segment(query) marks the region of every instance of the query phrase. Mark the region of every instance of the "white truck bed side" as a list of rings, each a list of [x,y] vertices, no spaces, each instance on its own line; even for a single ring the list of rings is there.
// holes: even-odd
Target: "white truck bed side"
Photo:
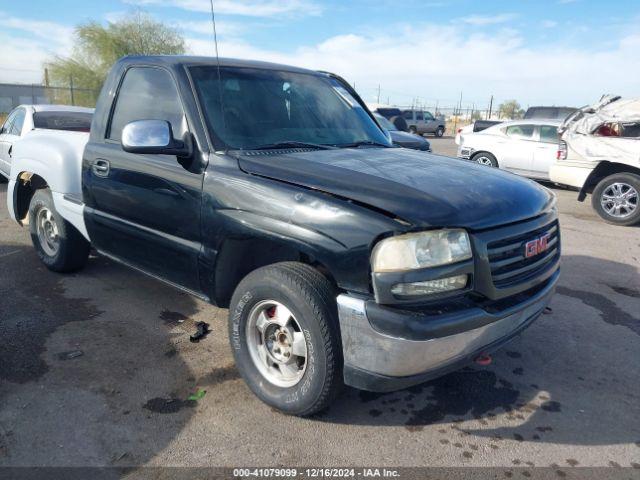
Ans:
[[[12,163],[7,198],[9,212],[12,218],[17,221],[13,204],[13,193],[20,176],[27,173],[41,176],[47,183],[52,193],[56,210],[88,239],[87,231],[84,223],[81,184],[82,160],[84,148],[89,138],[89,133],[48,130],[34,130],[14,145]]]

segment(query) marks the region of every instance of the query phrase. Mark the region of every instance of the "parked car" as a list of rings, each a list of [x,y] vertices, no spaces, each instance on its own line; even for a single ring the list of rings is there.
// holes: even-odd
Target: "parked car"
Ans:
[[[472,123],[463,127],[458,128],[454,141],[458,145],[460,145],[461,139],[462,136],[469,133],[474,133],[482,131],[490,127],[498,124],[503,123],[503,121],[485,120],[477,120]]]
[[[89,132],[93,109],[80,107],[57,105],[20,105],[10,112],[6,120],[0,129],[0,178],[8,178],[10,174],[13,149],[14,144],[29,132],[35,129],[47,129],[80,131]]]
[[[573,107],[537,106],[533,107],[529,107],[525,113],[523,118],[528,120],[533,119],[542,119],[563,121],[578,109]]]
[[[504,169],[528,177],[545,180],[549,180],[549,167],[554,163],[557,154],[558,136],[558,128],[561,122],[550,120],[520,120],[501,123],[476,133],[470,132],[461,135],[458,150],[458,157],[471,160],[480,164]]]
[[[561,140],[557,154],[557,161],[550,169],[551,181],[579,188],[578,201],[584,201],[587,194],[591,194],[592,206],[601,218],[610,223],[620,225],[634,225],[640,223],[640,209],[638,202],[640,191],[640,99],[623,99],[618,96],[605,96],[597,103],[579,110],[565,121],[560,128]]]
[[[458,160],[434,155],[427,163],[422,152],[393,147],[355,91],[340,76],[254,61],[179,56],[129,57],[119,60],[108,74],[97,104],[90,134],[58,131],[32,131],[17,145],[7,195],[9,213],[20,224],[28,223],[34,247],[43,263],[54,272],[78,271],[86,262],[91,244],[97,252],[230,311],[228,335],[238,370],[254,393],[266,403],[288,414],[309,415],[328,406],[344,384],[371,391],[392,391],[423,382],[482,358],[529,326],[549,303],[559,275],[560,235],[555,198],[549,190],[527,180],[476,164],[460,169]]]
[[[431,147],[429,142],[423,137],[415,134],[399,131],[391,122],[381,115],[377,113],[373,113],[374,116],[380,126],[388,132],[393,143],[394,144],[401,147],[424,151],[431,152]]]
[[[409,110],[404,110],[402,114],[407,124],[409,132],[422,135],[423,134],[431,133],[438,137],[442,137],[444,135],[446,128],[446,124],[443,118],[435,118],[430,112],[419,110],[411,109]]]

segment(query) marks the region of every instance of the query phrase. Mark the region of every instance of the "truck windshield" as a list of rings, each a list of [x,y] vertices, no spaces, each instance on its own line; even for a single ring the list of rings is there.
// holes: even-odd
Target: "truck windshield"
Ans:
[[[339,81],[329,76],[265,69],[221,67],[219,78],[217,67],[213,66],[191,67],[192,78],[203,109],[206,121],[217,148],[221,146],[229,149],[253,149],[288,144],[347,147],[358,145],[374,145],[391,146],[387,138],[357,101]]]

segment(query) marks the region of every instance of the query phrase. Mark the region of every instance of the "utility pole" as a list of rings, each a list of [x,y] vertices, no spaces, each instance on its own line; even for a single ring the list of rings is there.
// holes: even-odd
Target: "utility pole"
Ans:
[[[74,106],[75,106],[74,92],[73,79],[72,75],[69,76],[70,84],[70,91],[71,105]]]
[[[48,87],[49,87],[49,75],[48,68],[45,68],[44,70],[44,74],[45,86]]]
[[[460,97],[459,102],[457,108],[457,113],[455,107],[454,110],[454,126],[453,131],[455,135],[457,133],[457,129],[458,117],[460,113],[462,100],[462,90],[460,93]]]
[[[379,83],[378,87],[377,96],[377,102],[378,104],[380,103],[380,99],[381,87]]]
[[[490,120],[491,118],[492,113],[493,95],[491,95],[490,100],[490,102],[488,112],[487,120]]]

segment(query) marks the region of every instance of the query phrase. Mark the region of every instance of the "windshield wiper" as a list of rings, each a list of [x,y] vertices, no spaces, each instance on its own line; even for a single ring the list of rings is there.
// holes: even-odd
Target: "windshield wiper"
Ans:
[[[312,148],[322,150],[335,149],[336,147],[329,145],[319,144],[306,142],[294,141],[282,141],[269,144],[261,145],[248,150],[263,150],[276,149],[299,148]]]
[[[364,141],[359,141],[347,144],[345,144],[337,145],[341,148],[356,148],[362,146],[373,146],[389,148],[390,146],[391,145],[384,144],[379,142],[366,140],[362,140]]]

